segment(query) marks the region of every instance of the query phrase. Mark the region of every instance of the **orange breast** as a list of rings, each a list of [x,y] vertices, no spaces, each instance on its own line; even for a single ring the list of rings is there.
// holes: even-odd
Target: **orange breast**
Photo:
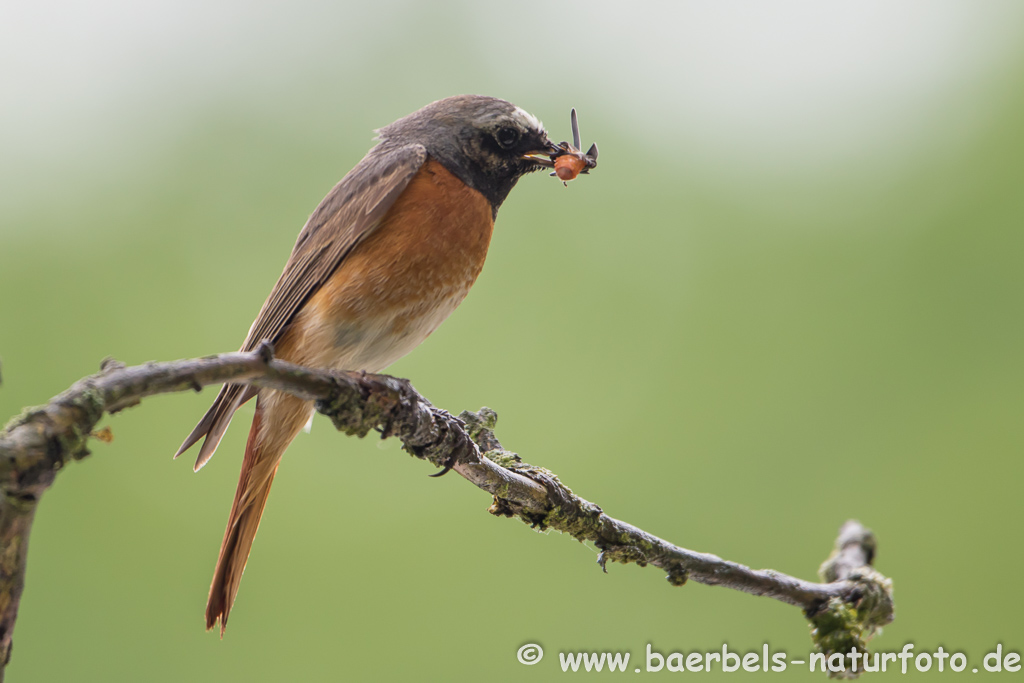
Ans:
[[[385,216],[380,226],[352,251],[322,288],[311,298],[278,343],[278,356],[297,362],[354,369],[380,370],[412,349],[431,333],[464,298],[482,269],[494,226],[489,202],[434,160],[428,160]]]

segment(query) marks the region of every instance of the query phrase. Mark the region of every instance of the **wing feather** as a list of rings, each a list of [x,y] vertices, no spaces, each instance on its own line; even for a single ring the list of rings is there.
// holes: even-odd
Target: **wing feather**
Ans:
[[[427,159],[426,148],[419,144],[387,149],[381,144],[369,152],[328,194],[309,218],[299,235],[287,265],[261,309],[242,346],[241,351],[253,351],[263,339],[276,343],[288,324],[309,298],[323,285],[352,249],[377,228],[384,216]],[[236,409],[256,393],[242,386],[230,384],[223,387],[210,408],[178,450],[177,457],[205,436],[195,467],[199,469],[212,457]]]
[[[426,159],[426,149],[420,145],[411,145],[377,156],[369,155],[335,186],[310,217],[299,236],[288,264],[254,322],[242,347],[242,351],[252,351],[263,340],[276,341],[285,327],[309,297],[320,288],[354,246],[373,231]]]

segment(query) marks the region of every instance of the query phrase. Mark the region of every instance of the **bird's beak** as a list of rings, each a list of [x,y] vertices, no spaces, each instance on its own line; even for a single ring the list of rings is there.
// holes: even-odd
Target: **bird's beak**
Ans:
[[[551,157],[557,154],[560,149],[549,140],[545,140],[545,146],[539,149],[534,150],[522,156],[522,160],[535,165],[547,167],[553,167],[554,163]]]

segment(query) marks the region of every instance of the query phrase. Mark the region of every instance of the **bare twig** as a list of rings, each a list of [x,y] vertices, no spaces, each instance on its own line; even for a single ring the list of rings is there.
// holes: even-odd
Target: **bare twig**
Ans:
[[[449,466],[473,484],[493,495],[492,514],[518,517],[535,528],[552,528],[597,545],[602,569],[608,561],[660,567],[672,585],[683,585],[688,579],[776,599],[800,607],[815,626],[816,641],[825,652],[852,639],[861,647],[877,627],[892,620],[891,583],[870,567],[875,551],[873,535],[858,523],[849,521],[840,534],[836,552],[822,569],[823,583],[808,582],[770,570],[757,570],[707,554],[684,549],[605,514],[600,507],[577,496],[550,471],[524,463],[516,454],[503,450],[493,433],[497,415],[486,408],[456,417],[431,405],[405,380],[383,375],[312,370],[274,359],[272,346],[265,344],[256,351],[129,367],[108,359],[99,374],[84,378],[43,406],[26,410],[0,431],[0,484],[4,495],[0,504],[0,660],[6,665],[24,579],[27,544],[36,504],[65,462],[87,456],[87,440],[104,414],[117,412],[155,394],[201,389],[204,385],[234,382],[279,389],[317,402],[317,409],[346,434],[364,436],[374,430],[400,439],[407,451],[440,467]],[[840,609],[846,609],[837,625],[834,617]],[[823,623],[831,625],[824,636]]]

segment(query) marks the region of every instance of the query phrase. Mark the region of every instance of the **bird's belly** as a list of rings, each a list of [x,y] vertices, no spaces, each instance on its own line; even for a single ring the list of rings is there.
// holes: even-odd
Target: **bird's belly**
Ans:
[[[327,352],[322,364],[337,369],[354,369],[375,372],[382,370],[410,352],[427,338],[452,313],[468,292],[467,286],[463,291],[446,292],[429,303],[401,312],[397,315],[386,314],[362,319],[358,322],[349,320],[337,320],[324,334],[333,337],[333,348]]]
[[[340,369],[379,371],[410,352],[435,330],[461,303],[482,269],[493,227],[491,207],[482,195],[466,186],[436,162],[428,161],[374,232],[358,245],[310,300],[296,318],[287,336],[287,351],[279,356],[303,364]]]

